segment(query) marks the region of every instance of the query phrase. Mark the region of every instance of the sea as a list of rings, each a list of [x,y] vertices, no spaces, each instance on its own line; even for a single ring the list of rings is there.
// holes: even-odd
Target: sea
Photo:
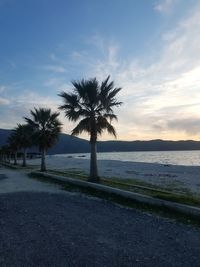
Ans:
[[[195,166],[200,166],[200,150],[190,151],[186,150],[188,151],[150,151],[144,152],[146,151],[138,152],[137,151],[131,152],[99,152],[96,157],[100,160],[118,160],[122,161],[141,162],[153,163],[166,164],[180,165]],[[87,153],[82,153],[80,154],[64,154],[54,155],[57,156],[69,157],[83,159],[89,159],[91,154]]]

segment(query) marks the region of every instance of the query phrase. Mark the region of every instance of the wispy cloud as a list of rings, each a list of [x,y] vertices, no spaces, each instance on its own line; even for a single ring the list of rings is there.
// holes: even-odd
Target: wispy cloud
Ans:
[[[10,104],[10,101],[8,99],[0,97],[0,105],[6,105]]]
[[[16,69],[16,67],[17,67],[15,62],[12,60],[8,60],[9,67],[12,69]]]
[[[24,123],[24,117],[30,117],[30,112],[34,107],[38,108],[41,107],[46,108],[50,108],[54,111],[58,111],[58,108],[61,103],[61,99],[56,95],[56,93],[54,97],[41,96],[40,94],[36,93],[34,89],[25,90],[19,94],[15,95],[12,93],[16,91],[16,87],[9,88],[10,93],[7,98],[0,98],[1,111],[0,114],[0,128],[13,128],[19,123]],[[64,115],[64,113],[60,113],[59,117],[63,125],[63,132],[70,133],[73,127],[73,123],[67,121]]]
[[[0,93],[2,93],[6,91],[6,86],[2,85],[0,85]]]
[[[144,61],[139,58],[123,61],[119,59],[117,46],[108,44],[106,46],[104,40],[100,41],[100,36],[98,40],[101,44],[99,48],[103,52],[101,58],[95,58],[93,62],[88,62],[85,57],[85,63],[90,65],[90,76],[96,76],[101,80],[111,73],[111,78],[115,80],[117,86],[124,87],[119,96],[124,103],[120,111],[116,110],[119,116],[119,122],[116,126],[119,135],[129,139],[134,138],[138,139],[161,138],[171,139],[182,138],[198,138],[197,125],[200,119],[200,94],[200,56],[199,52],[200,36],[200,6],[199,4],[192,8],[188,13],[188,17],[178,23],[176,27],[166,32],[163,32],[162,39],[156,40],[162,43],[162,48],[154,61],[148,65]],[[165,0],[163,10],[175,2]],[[81,56],[83,61],[84,55]]]
[[[64,67],[57,65],[45,65],[47,66],[42,66],[42,68],[43,70],[57,73],[65,73],[67,71]]]
[[[170,13],[179,1],[180,0],[158,0],[154,7],[155,10],[161,13],[167,14]]]

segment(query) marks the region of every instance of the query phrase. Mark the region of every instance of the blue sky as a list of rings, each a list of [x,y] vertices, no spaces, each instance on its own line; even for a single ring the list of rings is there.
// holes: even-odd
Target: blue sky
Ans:
[[[118,139],[129,140],[141,139],[145,140],[158,138],[167,139],[199,139],[200,117],[200,2],[196,0],[56,0],[0,0],[0,128],[12,128],[23,121],[22,116],[28,116],[30,108],[37,107],[50,107],[55,111],[62,101],[57,95],[62,90],[71,91],[71,80],[95,77],[101,80],[110,74],[116,85],[123,88],[119,96],[124,103],[122,107],[116,110],[119,120],[115,124],[118,134]],[[63,132],[70,133],[73,126],[61,114],[60,118],[63,123]],[[112,138],[106,134],[101,138],[105,140]]]

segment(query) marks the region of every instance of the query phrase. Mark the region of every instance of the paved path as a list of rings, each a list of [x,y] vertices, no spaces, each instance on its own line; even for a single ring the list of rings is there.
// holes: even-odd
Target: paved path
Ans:
[[[56,193],[60,192],[59,187],[54,185],[45,183],[32,179],[31,179],[26,175],[26,171],[20,170],[13,170],[2,167],[0,169],[0,193],[8,193],[33,191],[34,192],[49,192]]]
[[[4,169],[0,169],[0,174],[6,173],[7,179],[0,175],[0,189],[2,184],[5,190],[7,185],[7,193],[0,194],[0,266],[79,266],[154,266],[189,266],[193,267],[200,266],[200,229],[195,227],[178,223],[174,221],[145,213],[132,209],[126,209],[105,201],[87,197],[79,194],[64,193],[58,189],[46,184],[36,184],[39,182],[30,179],[16,171],[8,171]],[[18,186],[16,192],[14,189],[17,183],[24,188],[21,193]],[[24,181],[26,185],[22,186]]]

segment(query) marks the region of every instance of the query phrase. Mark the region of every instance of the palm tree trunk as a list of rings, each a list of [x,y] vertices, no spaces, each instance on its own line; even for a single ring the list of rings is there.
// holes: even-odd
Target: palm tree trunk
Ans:
[[[15,152],[14,155],[14,165],[17,165],[17,152]]]
[[[97,155],[96,142],[94,141],[92,142],[91,143],[91,147],[90,164],[90,172],[89,181],[92,182],[99,182],[100,180],[99,176],[98,176],[97,159]]]
[[[43,172],[47,170],[46,167],[45,155],[46,153],[45,154],[45,149],[43,148],[41,152],[41,171]]]
[[[10,165],[11,161],[11,153],[9,153],[8,156],[8,162]]]
[[[22,166],[25,167],[27,166],[26,161],[26,149],[24,147],[23,156],[23,162]]]

